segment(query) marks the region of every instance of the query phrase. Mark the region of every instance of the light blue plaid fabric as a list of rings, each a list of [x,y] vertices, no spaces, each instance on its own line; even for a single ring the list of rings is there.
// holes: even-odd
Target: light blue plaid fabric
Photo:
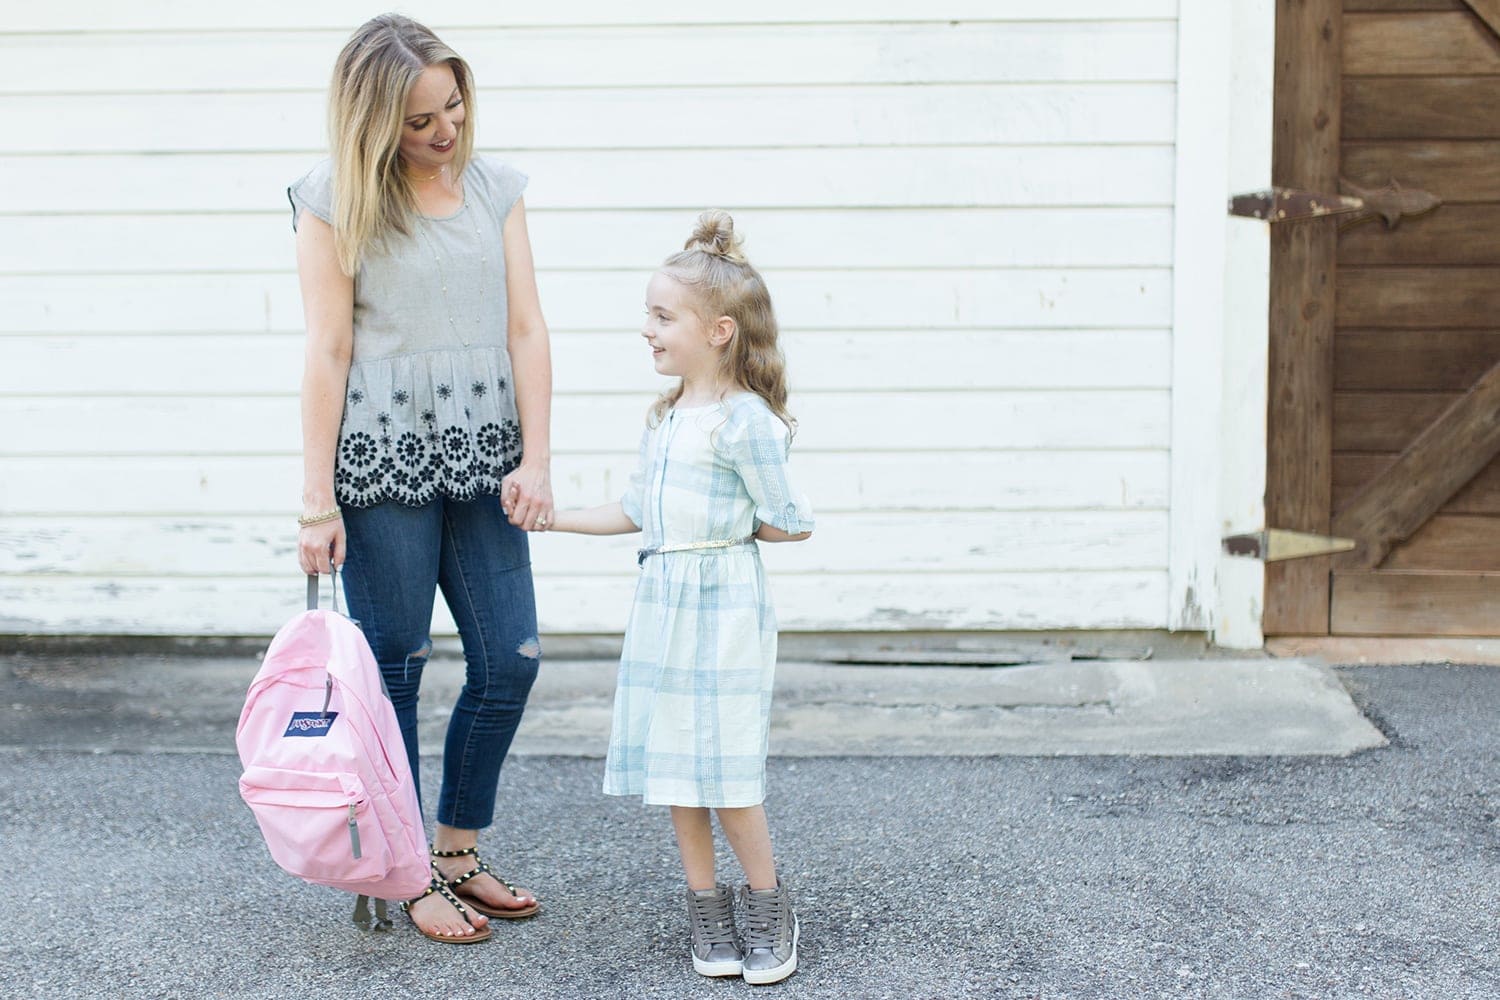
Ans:
[[[730,549],[663,553],[646,559],[637,587],[620,663],[604,786],[606,794],[641,796],[646,803],[706,807],[745,807],[763,802],[769,716],[777,646],[776,620],[759,553],[754,544]],[[758,396],[744,393],[716,406],[676,410],[642,436],[640,462],[622,502],[627,515],[643,530],[643,547],[746,537],[764,522],[792,534],[813,529],[812,509],[794,489],[787,475],[788,430]]]

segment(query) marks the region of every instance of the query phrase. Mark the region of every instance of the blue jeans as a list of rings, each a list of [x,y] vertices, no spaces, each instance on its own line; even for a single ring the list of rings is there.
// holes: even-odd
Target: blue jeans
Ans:
[[[360,622],[380,668],[394,706],[420,797],[417,712],[419,684],[431,649],[430,626],[436,590],[440,587],[460,632],[466,664],[466,679],[448,724],[436,821],[462,829],[480,829],[492,823],[500,771],[538,671],[540,655],[528,542],[524,531],[507,523],[497,496],[484,496],[465,503],[443,498],[415,507],[389,501],[367,508],[344,507],[347,542],[344,583],[350,615]]]

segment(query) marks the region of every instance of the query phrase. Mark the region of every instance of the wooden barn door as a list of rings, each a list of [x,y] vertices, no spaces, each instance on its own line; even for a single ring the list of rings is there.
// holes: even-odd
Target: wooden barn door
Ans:
[[[1267,521],[1270,526],[1323,532],[1356,540],[1359,548],[1345,555],[1268,566],[1265,629],[1268,634],[1413,635],[1500,635],[1500,316],[1500,0],[1280,0],[1278,5],[1277,184],[1322,192],[1334,185],[1365,200],[1365,211],[1273,227],[1271,366]]]

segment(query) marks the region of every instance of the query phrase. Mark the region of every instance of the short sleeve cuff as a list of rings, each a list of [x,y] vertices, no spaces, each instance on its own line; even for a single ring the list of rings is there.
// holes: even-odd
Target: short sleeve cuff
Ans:
[[[756,520],[791,535],[795,535],[813,531],[815,524],[811,508],[806,498],[796,497],[774,510],[764,507],[757,507],[755,513]]]
[[[639,530],[643,525],[643,518],[639,495],[632,489],[622,497],[620,502],[625,515]]]
[[[329,225],[333,224],[332,203],[331,164],[325,161],[289,186],[286,191],[292,210],[292,226],[295,231],[301,211],[305,210]]]
[[[480,172],[489,190],[490,200],[498,223],[503,227],[511,211],[526,189],[529,179],[528,175],[505,162],[488,157],[476,157],[473,164]]]

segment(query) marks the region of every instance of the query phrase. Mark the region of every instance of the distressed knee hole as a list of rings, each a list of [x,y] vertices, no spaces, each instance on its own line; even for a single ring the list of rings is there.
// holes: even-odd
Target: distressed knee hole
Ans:
[[[541,647],[538,639],[534,637],[523,642],[518,646],[517,653],[522,656],[529,659],[539,659],[541,655]]]
[[[432,643],[430,638],[427,638],[419,648],[406,655],[404,662],[404,670],[408,670],[414,664],[420,666],[424,665],[432,650]]]

